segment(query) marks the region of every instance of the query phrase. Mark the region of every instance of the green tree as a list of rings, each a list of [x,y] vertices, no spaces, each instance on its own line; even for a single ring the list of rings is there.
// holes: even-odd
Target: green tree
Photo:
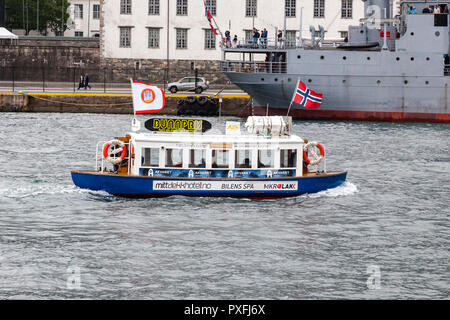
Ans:
[[[9,29],[24,29],[27,36],[30,30],[37,30],[42,34],[46,35],[49,30],[59,34],[67,29],[67,22],[70,16],[68,12],[69,3],[68,0],[6,0],[6,24]]]

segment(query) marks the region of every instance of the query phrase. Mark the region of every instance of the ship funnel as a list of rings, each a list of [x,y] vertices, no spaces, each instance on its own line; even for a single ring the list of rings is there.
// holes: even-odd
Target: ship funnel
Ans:
[[[315,27],[312,25],[310,25],[311,39],[311,46],[314,47],[315,45]]]
[[[384,9],[386,9],[386,18],[392,18],[392,0],[362,0],[364,3],[364,7],[365,17],[366,19],[371,18],[385,18],[385,17]]]

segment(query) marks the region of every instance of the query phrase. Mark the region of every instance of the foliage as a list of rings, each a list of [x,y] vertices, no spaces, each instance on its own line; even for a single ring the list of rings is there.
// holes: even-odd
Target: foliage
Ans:
[[[23,29],[28,36],[30,30],[37,30],[42,34],[46,35],[48,30],[60,33],[61,31],[61,27],[63,24],[63,31],[67,30],[67,22],[69,18],[68,8],[70,4],[68,0],[6,0],[6,26],[11,29]],[[60,23],[62,19],[64,23]],[[40,26],[36,26],[38,22]]]

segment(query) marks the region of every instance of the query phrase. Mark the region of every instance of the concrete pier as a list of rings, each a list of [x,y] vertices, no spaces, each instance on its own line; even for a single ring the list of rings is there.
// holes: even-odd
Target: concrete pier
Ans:
[[[88,93],[84,94],[68,93],[29,93],[25,94],[13,93],[0,93],[0,111],[5,112],[40,112],[77,113],[95,113],[118,114],[132,114],[133,110],[131,94],[92,94]],[[221,116],[238,116],[248,103],[250,97],[246,96],[242,96],[222,95]],[[166,96],[166,107],[157,114],[170,115],[176,115],[178,108],[178,102],[190,95],[179,95],[175,94]]]
[[[28,109],[29,101],[29,97],[16,93],[3,93],[5,94],[0,94],[0,112],[24,112],[29,111]]]

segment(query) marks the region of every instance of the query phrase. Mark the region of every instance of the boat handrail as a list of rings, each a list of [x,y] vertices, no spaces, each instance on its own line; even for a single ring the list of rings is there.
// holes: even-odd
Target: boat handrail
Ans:
[[[97,171],[99,167],[98,166],[99,160],[101,160],[101,164],[100,169],[99,171],[104,172],[106,167],[104,164],[105,164],[105,159],[103,156],[103,145],[109,141],[104,140],[106,141],[101,141],[97,142],[96,147],[95,166],[95,170],[93,171]],[[127,160],[128,166],[128,172],[131,172],[131,160],[129,155],[132,151],[130,149],[130,142],[124,142],[124,144],[127,148],[127,154],[123,160]]]

